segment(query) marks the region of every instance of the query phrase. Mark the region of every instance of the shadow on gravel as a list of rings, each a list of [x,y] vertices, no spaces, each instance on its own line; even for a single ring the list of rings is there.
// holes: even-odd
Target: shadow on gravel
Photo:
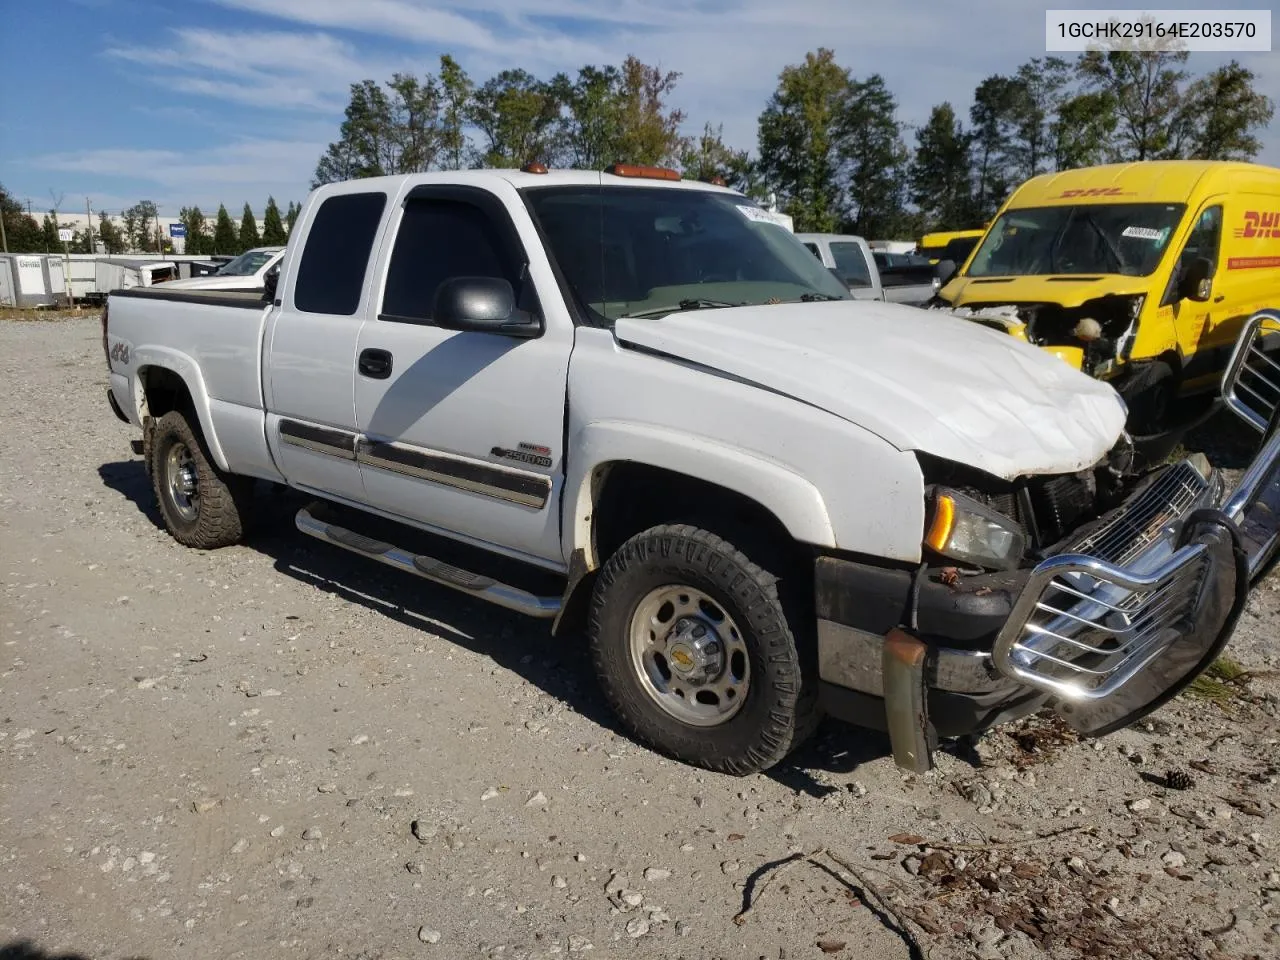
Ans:
[[[31,942],[24,940],[0,945],[0,960],[89,960],[88,956],[78,953],[65,953],[51,954],[41,949]],[[142,960],[142,958],[132,957],[127,960]]]
[[[625,739],[627,735],[599,692],[582,636],[551,637],[549,625],[358,557],[336,547],[317,542],[299,533],[292,522],[297,510],[315,498],[291,490],[264,485],[259,487],[257,526],[246,546],[272,559],[278,572],[416,629],[426,631],[491,659],[498,666],[511,671],[592,721]],[[887,735],[827,719],[809,743],[765,774],[797,793],[820,799],[838,789],[817,779],[814,773],[847,774],[865,763],[890,753]],[[132,501],[148,520],[163,530],[163,521],[155,505],[151,484],[140,459],[103,464],[98,470],[105,486]]]

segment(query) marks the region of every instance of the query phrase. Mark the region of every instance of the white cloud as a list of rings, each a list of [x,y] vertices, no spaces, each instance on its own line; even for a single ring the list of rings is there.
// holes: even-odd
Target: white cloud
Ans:
[[[140,191],[135,199],[146,195],[160,203],[163,212],[174,213],[180,205],[195,204],[215,210],[220,202],[236,210],[247,200],[258,210],[272,194],[282,203],[303,197],[324,143],[301,140],[245,139],[203,151],[99,149],[71,154],[56,154],[33,159],[31,165],[102,181],[115,182],[110,194],[90,191],[96,208],[114,209],[111,201],[131,195],[118,188],[121,182],[136,182]]]
[[[331,112],[342,108],[349,83],[366,75],[377,75],[382,66],[359,60],[351,45],[320,32],[258,31],[221,32],[207,29],[185,28],[172,31],[172,42],[162,46],[113,46],[104,51],[110,58],[161,70],[151,78],[168,89],[251,106],[281,110],[311,110]]]

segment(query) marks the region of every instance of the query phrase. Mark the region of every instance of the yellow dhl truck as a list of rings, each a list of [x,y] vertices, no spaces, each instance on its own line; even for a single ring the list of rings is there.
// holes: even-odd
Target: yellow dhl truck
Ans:
[[[1280,168],[1240,162],[1151,161],[1100,166],[1037,176],[1012,193],[974,250],[940,291],[935,305],[1036,344],[1091,375],[1112,381],[1130,406],[1132,430],[1155,433],[1166,423],[1169,403],[1175,397],[1214,389],[1245,320],[1259,309],[1280,306]]]
[[[915,251],[918,256],[927,257],[933,265],[947,258],[958,264],[964,261],[985,233],[985,227],[982,229],[936,232],[923,235],[916,243]]]

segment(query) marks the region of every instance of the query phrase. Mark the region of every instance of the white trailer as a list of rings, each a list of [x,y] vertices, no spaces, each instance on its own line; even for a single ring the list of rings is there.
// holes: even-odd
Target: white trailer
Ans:
[[[0,305],[19,307],[48,307],[64,301],[66,296],[63,264],[61,255],[43,254],[9,254],[0,254],[0,274],[4,274],[4,279],[0,281]]]

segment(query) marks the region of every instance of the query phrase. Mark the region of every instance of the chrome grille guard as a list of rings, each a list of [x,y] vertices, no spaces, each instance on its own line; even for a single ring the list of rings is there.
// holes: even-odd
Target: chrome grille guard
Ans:
[[[1245,324],[1223,379],[1222,392],[1224,405],[1264,436],[1262,447],[1223,506],[1223,510],[1240,528],[1249,560],[1250,576],[1253,580],[1266,568],[1280,547],[1280,377],[1280,310],[1263,310],[1253,315]]]
[[[1253,316],[1244,327],[1222,384],[1224,404],[1265,436],[1262,447],[1224,501],[1221,477],[1199,456],[1169,468],[1100,527],[1061,554],[1044,560],[1032,571],[993,647],[993,663],[1002,674],[1053,696],[1067,722],[1092,735],[1121,726],[1162,703],[1190,681],[1227,640],[1246,599],[1248,586],[1267,566],[1280,543],[1280,311],[1263,311]]]

